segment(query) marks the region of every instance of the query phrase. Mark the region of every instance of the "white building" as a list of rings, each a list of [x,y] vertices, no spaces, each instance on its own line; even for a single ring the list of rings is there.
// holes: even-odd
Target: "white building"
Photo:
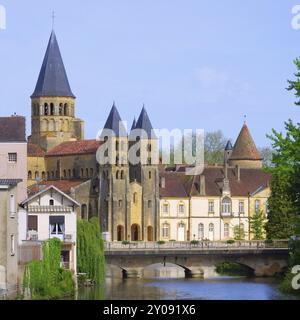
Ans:
[[[229,141],[224,151],[224,165],[207,165],[201,175],[192,176],[186,175],[184,166],[177,168],[163,170],[160,174],[160,239],[164,241],[172,240],[179,241],[204,240],[217,241],[238,238],[249,240],[253,238],[250,226],[250,218],[257,212],[263,212],[266,218],[267,212],[267,202],[270,192],[269,183],[271,176],[262,169],[262,159],[249,132],[248,128],[245,123],[233,148]]]
[[[26,246],[28,243],[41,242],[53,238],[59,238],[62,242],[62,247],[61,258],[62,266],[76,273],[76,236],[77,220],[75,211],[77,206],[80,206],[77,202],[54,186],[51,185],[47,187],[41,186],[42,190],[31,196],[21,204],[24,209],[19,211],[20,218],[23,222],[19,230],[22,242],[22,246]]]

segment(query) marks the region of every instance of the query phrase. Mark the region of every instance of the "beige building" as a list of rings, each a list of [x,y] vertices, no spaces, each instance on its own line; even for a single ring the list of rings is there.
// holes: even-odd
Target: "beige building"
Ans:
[[[4,290],[8,294],[15,291],[18,283],[18,218],[18,204],[27,197],[27,146],[25,130],[25,117],[13,116],[11,117],[1,117],[0,120],[0,207],[0,290]]]
[[[255,212],[262,211],[267,217],[267,201],[270,193],[269,186],[270,175],[262,170],[262,159],[249,132],[248,128],[245,124],[233,148],[229,142],[224,151],[224,165],[206,166],[204,170],[200,176],[186,176],[185,171],[185,166],[170,172],[165,170],[161,172],[160,185],[160,218],[161,240],[174,240],[178,241],[201,240],[219,241],[233,239],[239,236],[247,240],[252,239],[250,224],[250,218]]]

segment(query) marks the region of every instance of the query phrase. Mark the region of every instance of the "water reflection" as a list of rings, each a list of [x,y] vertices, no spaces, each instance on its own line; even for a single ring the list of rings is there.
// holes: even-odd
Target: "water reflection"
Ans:
[[[176,300],[192,299],[207,300],[225,300],[229,299],[238,300],[273,300],[298,299],[295,297],[282,294],[278,289],[278,283],[275,279],[265,278],[221,277],[221,276],[203,280],[199,279],[185,279],[183,270],[179,267],[169,266],[163,267],[160,265],[155,265],[144,270],[144,278],[140,279],[122,279],[120,270],[116,269],[109,271],[106,279],[105,288],[81,288],[78,294],[78,299],[100,300],[104,299],[109,300],[163,300],[167,299]]]

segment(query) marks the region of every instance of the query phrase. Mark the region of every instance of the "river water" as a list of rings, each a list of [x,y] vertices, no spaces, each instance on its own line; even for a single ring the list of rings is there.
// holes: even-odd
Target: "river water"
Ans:
[[[183,300],[187,299],[198,300],[273,300],[299,299],[297,297],[283,294],[278,289],[278,280],[271,278],[256,278],[236,277],[218,276],[207,279],[184,279],[182,271],[170,268],[171,269],[164,269],[150,273],[147,278],[137,279],[120,279],[122,278],[112,274],[107,276],[104,288],[80,288],[78,295],[78,299],[83,300],[164,300],[168,299],[173,300]]]

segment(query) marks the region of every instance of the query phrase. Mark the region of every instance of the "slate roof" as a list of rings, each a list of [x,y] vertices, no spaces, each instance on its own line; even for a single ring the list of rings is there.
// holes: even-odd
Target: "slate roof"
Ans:
[[[25,117],[19,116],[12,116],[10,117],[0,117],[0,142],[26,142],[26,122]]]
[[[230,140],[229,139],[225,147],[225,151],[228,151],[233,149],[233,148],[232,144]]]
[[[46,153],[46,156],[65,156],[69,155],[90,154],[96,154],[97,151],[99,147],[103,142],[95,140],[82,140],[80,141],[72,141],[64,142],[50,150],[50,151]]]
[[[49,41],[45,56],[43,62],[39,75],[37,83],[32,97],[52,96],[69,97],[75,97],[71,90],[66,72],[60,51],[56,36],[54,31],[52,31]]]
[[[11,186],[15,186],[19,183],[23,181],[22,179],[0,179],[0,185],[4,186],[7,185]]]
[[[237,168],[228,168],[228,176],[231,193],[232,196],[245,196],[245,197],[261,188],[263,189],[269,186],[271,175],[265,172],[261,169],[248,169],[240,168],[240,180],[237,179]],[[165,188],[160,188],[160,197],[179,197],[196,196],[200,196],[200,176],[187,176],[182,171],[178,172],[165,172],[161,173],[161,176],[165,177]],[[214,196],[218,197],[222,195],[222,186],[224,175],[224,167],[218,166],[220,167],[206,167],[203,172],[205,179],[205,197]]]
[[[136,126],[136,119],[135,116],[132,124],[131,129],[132,130],[134,130]]]
[[[32,143],[28,143],[27,148],[27,156],[30,157],[43,157],[47,154],[46,153],[41,147],[37,145]]]
[[[146,133],[149,139],[152,137],[152,138],[156,139],[156,136],[153,130],[153,128],[145,107],[143,107],[140,115],[136,123],[135,128],[136,129],[143,129]],[[152,135],[154,136],[151,136]]]
[[[112,107],[106,122],[104,126],[104,129],[108,129],[112,130],[117,137],[127,137],[127,132],[125,127],[122,121],[119,113],[117,108],[114,103]]]
[[[244,124],[236,141],[231,155],[229,160],[262,160],[262,157],[257,149],[253,139],[251,136],[250,132],[246,124]]]

